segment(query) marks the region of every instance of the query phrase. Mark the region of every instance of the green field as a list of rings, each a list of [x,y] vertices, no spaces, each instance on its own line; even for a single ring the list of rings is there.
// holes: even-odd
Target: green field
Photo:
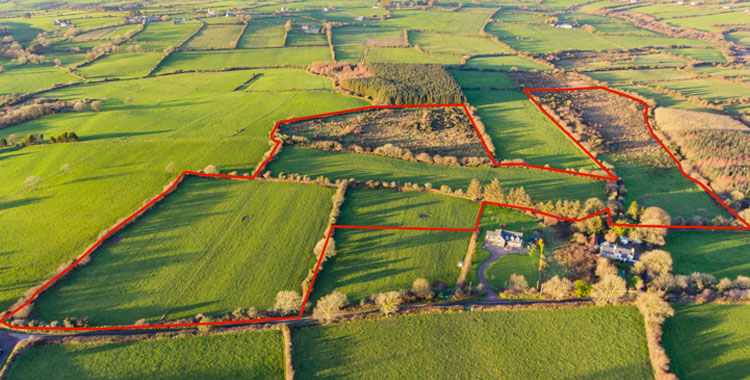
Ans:
[[[460,63],[461,57],[449,55],[425,54],[419,52],[411,48],[384,48],[372,47],[369,50],[365,60],[368,63],[372,62],[405,63],[437,63],[447,65]]]
[[[93,253],[91,264],[78,270],[45,294],[36,304],[42,321],[61,320],[69,316],[88,316],[93,324],[131,324],[141,318],[156,320],[165,313],[172,319],[190,317],[200,313],[220,315],[229,313],[237,307],[268,309],[273,306],[276,293],[282,290],[299,290],[301,282],[315,262],[313,248],[319,236],[323,236],[331,206],[329,199],[334,190],[314,185],[189,178],[173,193],[152,210]],[[297,204],[307,204],[303,209]]]
[[[747,96],[750,92],[750,85],[744,85],[717,80],[707,79],[690,79],[692,80],[669,81],[659,83],[664,87],[670,89],[675,90],[688,97],[695,96],[705,100],[714,101],[727,101],[739,97]]]
[[[325,90],[329,91],[333,90],[333,84],[331,79],[311,74],[304,70],[298,69],[264,69],[249,72],[249,76],[253,78],[239,89],[241,91],[267,91],[312,90]]]
[[[669,24],[681,27],[714,32],[719,32],[728,28],[726,25],[738,25],[747,24],[748,20],[747,13],[743,14],[742,12],[727,12],[729,13],[724,13],[709,15],[703,15],[692,17],[687,17],[675,18],[664,20]]]
[[[269,165],[269,170],[275,173],[296,173],[309,175],[313,178],[322,175],[332,179],[346,179],[353,178],[363,181],[367,180],[409,182],[423,184],[430,182],[436,188],[446,184],[454,189],[461,188],[465,190],[473,177],[485,184],[498,177],[504,187],[518,187],[523,186],[535,201],[557,200],[561,198],[585,200],[589,198],[604,195],[604,182],[579,177],[537,170],[517,168],[485,168],[451,167],[414,163],[392,158],[354,153],[328,152],[297,146],[286,146],[278,158]]]
[[[277,48],[221,51],[187,51],[173,53],[162,63],[156,73],[167,73],[182,70],[222,70],[230,68],[259,67],[306,66],[315,61],[327,61],[331,59],[329,49],[325,47],[293,47],[289,48]]]
[[[718,278],[727,277],[733,279],[739,275],[750,276],[750,253],[747,248],[750,244],[750,233],[743,231],[672,231],[667,237],[667,243],[663,248],[672,254],[674,261],[674,272],[687,275],[693,272],[702,272],[712,274]]]
[[[691,74],[673,69],[629,69],[627,70],[599,71],[586,73],[585,74],[597,80],[611,83],[632,81],[637,82],[646,82],[649,80],[657,80],[680,79],[691,78]],[[664,85],[663,81],[653,84],[656,85]]]
[[[97,379],[106,378],[129,379],[146,378],[159,379],[198,378],[225,379],[284,379],[284,361],[281,334],[276,331],[257,332],[156,339],[127,342],[74,344],[37,346],[21,354],[9,369],[8,379],[56,378],[63,379]]]
[[[284,19],[272,19],[273,21],[265,19],[260,20],[254,20],[248,23],[248,25],[239,41],[238,48],[252,48],[275,47],[282,47],[284,36]]]
[[[409,32],[409,42],[413,45],[418,45],[424,51],[455,54],[489,54],[510,53],[507,49],[487,38],[471,38],[447,34],[416,32]]]
[[[713,49],[697,48],[683,48],[681,49],[665,49],[665,51],[675,54],[684,56],[698,60],[706,62],[719,63],[727,63],[726,58],[721,51]]]
[[[327,39],[325,34],[317,33],[306,33],[298,31],[290,31],[287,38],[287,46],[299,46],[322,45],[328,45]]]
[[[540,64],[518,56],[491,56],[487,57],[478,57],[468,60],[466,66],[468,67],[482,69],[488,69],[510,71],[514,69],[523,70],[549,70],[549,68]]]
[[[60,68],[44,65],[33,65],[27,64],[4,71],[0,74],[0,95],[15,93],[21,94],[49,88],[55,84],[66,84],[70,82],[80,82],[79,78],[69,74],[64,68]]]
[[[750,364],[750,347],[747,343],[750,338],[750,305],[744,304],[731,305],[711,304],[677,306],[675,316],[668,319],[664,326],[663,344],[671,361],[670,367],[679,378],[687,380],[713,378],[729,380],[747,379],[748,374],[747,369]]]
[[[467,378],[494,378],[533,379],[537,378],[614,379],[652,379],[642,318],[634,307],[590,307],[573,309],[450,313],[414,315],[381,320],[363,321],[296,330],[292,334],[296,355],[294,365],[297,379],[335,378],[348,379],[392,379],[415,378],[444,379]]]
[[[365,51],[365,47],[370,45],[379,46],[404,46],[403,31],[397,30],[356,26],[347,26],[333,29],[332,36],[332,40],[337,61],[351,62],[355,63],[361,60]]]
[[[517,24],[504,24],[490,23],[485,30],[517,50],[538,53],[552,52],[556,50],[567,50],[571,49],[586,50],[612,50],[621,48],[617,45],[603,38],[579,29],[564,29],[552,27]]]
[[[506,74],[498,72],[487,72],[463,70],[449,70],[459,84],[464,88],[479,88],[508,89],[513,89],[517,87],[516,85]]]
[[[201,29],[201,31],[189,40],[183,47],[189,50],[214,49],[219,49],[234,48],[234,41],[238,39],[243,26],[239,24],[232,24],[228,25],[222,24],[220,25],[208,25]]]
[[[335,232],[337,255],[328,261],[316,280],[312,298],[317,299],[337,290],[347,295],[350,301],[355,303],[375,293],[411,288],[412,282],[419,277],[426,278],[431,282],[441,281],[453,287],[460,271],[456,264],[465,256],[471,232],[340,229]],[[346,225],[365,225],[415,227],[445,227],[472,228],[478,215],[479,205],[468,201],[421,192],[396,192],[389,190],[351,190],[347,195],[347,201],[337,224]]]
[[[190,22],[175,24],[168,22],[155,22],[148,23],[144,30],[135,36],[130,44],[135,45],[140,45],[143,49],[150,50],[162,50],[170,46],[176,47],[186,39],[199,28],[199,24],[194,22]]]
[[[121,54],[107,55],[97,60],[78,69],[80,73],[84,74],[87,80],[99,80],[109,78],[128,78],[141,77],[147,75],[155,64],[162,58],[162,54],[158,53],[129,53]]]
[[[74,130],[83,140],[77,143],[35,146],[21,149],[0,151],[0,161],[5,169],[0,172],[0,205],[3,215],[0,219],[0,230],[14,239],[4,239],[1,250],[6,269],[0,273],[0,304],[5,308],[30,287],[37,285],[61,264],[78,255],[95,240],[98,233],[138,208],[144,200],[157,194],[176,175],[163,170],[168,163],[175,162],[175,172],[201,169],[212,163],[223,171],[251,172],[268,148],[268,134],[277,120],[363,106],[365,101],[329,92],[246,93],[230,91],[250,78],[247,71],[225,73],[173,75],[139,80],[109,82],[71,87],[55,91],[47,95],[66,100],[85,98],[106,98],[101,112],[67,113],[49,116],[2,130],[3,137],[13,134],[44,133],[47,137]],[[26,188],[24,181],[31,174],[44,180],[34,192]],[[67,162],[71,172],[66,175],[58,169]],[[125,98],[132,98],[132,106],[122,103]]]
[[[470,104],[478,108],[477,113],[481,118],[496,148],[496,156],[498,160],[513,159],[523,159],[527,163],[543,166],[547,164],[554,168],[564,169],[569,168],[577,169],[582,168],[597,169],[592,160],[546,116],[539,110],[523,92],[517,91],[465,91]]]
[[[726,39],[741,45],[750,46],[750,31],[739,31],[737,32],[733,32],[725,34]]]
[[[451,33],[473,35],[479,35],[481,27],[494,10],[490,9],[483,9],[477,13],[458,13],[436,12],[422,12],[414,10],[393,11],[391,17],[383,21],[371,21],[372,24],[382,25],[391,27],[404,28],[411,30],[433,31],[445,33]]]

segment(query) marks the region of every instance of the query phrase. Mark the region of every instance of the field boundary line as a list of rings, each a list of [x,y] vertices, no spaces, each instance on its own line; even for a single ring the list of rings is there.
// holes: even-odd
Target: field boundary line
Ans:
[[[302,318],[327,248],[335,229],[393,230],[474,232],[478,230],[485,206],[490,205],[528,212],[568,222],[581,222],[591,218],[606,214],[606,223],[611,226],[639,228],[690,229],[699,230],[750,230],[750,224],[738,215],[707,186],[691,177],[685,172],[677,159],[656,135],[648,119],[649,107],[644,101],[619,91],[599,86],[590,87],[560,88],[529,88],[524,90],[530,100],[610,176],[602,176],[559,169],[519,163],[505,164],[496,162],[478,130],[465,104],[376,105],[288,119],[277,121],[270,133],[270,139],[275,143],[266,159],[262,162],[251,176],[224,174],[210,174],[192,171],[183,171],[171,185],[149,202],[141,207],[106,233],[64,270],[38,288],[28,300],[0,319],[0,324],[12,330],[29,331],[106,331],[193,327],[211,325],[232,325],[290,320],[296,320]],[[317,262],[298,315],[255,319],[184,323],[166,323],[149,325],[95,326],[87,327],[14,326],[6,320],[33,302],[41,293],[85,259],[105,241],[119,231],[132,220],[141,215],[175,189],[181,182],[185,176],[246,180],[256,180],[259,174],[274,157],[281,143],[274,135],[281,124],[376,109],[450,107],[462,107],[467,114],[492,161],[495,166],[517,166],[609,180],[619,179],[610,172],[568,132],[553,118],[546,112],[530,93],[538,92],[586,91],[589,90],[604,90],[638,102],[645,106],[644,119],[651,134],[674,161],[683,175],[690,180],[697,184],[735,216],[744,226],[667,225],[647,225],[611,222],[612,211],[609,207],[580,218],[563,217],[529,207],[481,200],[479,211],[473,227],[418,227],[396,226],[341,225],[335,224],[329,227],[322,250]]]

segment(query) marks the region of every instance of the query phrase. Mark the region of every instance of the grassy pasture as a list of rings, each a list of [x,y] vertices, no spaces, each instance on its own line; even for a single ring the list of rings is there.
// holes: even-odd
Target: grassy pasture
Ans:
[[[510,53],[505,48],[486,38],[472,38],[447,34],[429,33],[414,31],[409,32],[409,42],[413,45],[418,45],[423,51],[433,52],[459,54],[479,54]]]
[[[238,43],[238,48],[251,48],[274,47],[278,47],[282,46],[284,37],[284,27],[285,19],[279,18],[261,19],[250,21]]]
[[[328,45],[327,39],[325,34],[315,33],[306,33],[298,31],[290,31],[287,38],[287,46],[298,46],[321,45]]]
[[[576,49],[581,50],[609,50],[618,49],[619,46],[598,36],[579,29],[563,29],[551,27],[519,24],[504,24],[492,23],[487,26],[486,30],[517,50],[535,53],[545,53],[560,50]]]
[[[423,54],[411,48],[385,48],[371,47],[368,51],[365,61],[369,62],[400,63],[438,63],[447,65],[460,63],[462,57],[447,55]]]
[[[691,74],[672,69],[628,69],[626,70],[602,71],[585,73],[589,76],[597,80],[613,83],[620,82],[627,82],[631,81],[640,82],[645,82],[649,80],[658,80],[681,79],[691,78]],[[660,82],[656,84],[664,85],[667,82]]]
[[[15,93],[21,94],[51,87],[53,84],[60,83],[66,84],[70,82],[80,82],[80,79],[67,73],[66,69],[44,65],[36,65],[28,64],[16,67],[0,73],[0,95]]]
[[[657,35],[656,33],[636,26],[629,22],[618,18],[593,15],[582,13],[568,13],[560,16],[559,18],[561,22],[567,22],[572,24],[585,25],[590,25],[594,27],[596,31],[603,33],[628,34],[634,35],[651,36]]]
[[[37,346],[21,354],[10,369],[8,379],[51,378],[86,379],[115,378],[122,379],[148,378],[157,379],[197,378],[228,379],[284,379],[283,345],[281,333],[277,331],[262,331],[258,332],[155,339],[129,342],[52,345]]]
[[[514,67],[519,70],[549,70],[549,68],[540,64],[518,56],[492,56],[488,57],[480,57],[472,58],[466,62],[466,67],[482,69],[488,69],[509,71],[513,69]]]
[[[196,22],[188,22],[176,24],[169,22],[153,22],[147,24],[143,31],[139,33],[128,43],[124,46],[139,45],[145,50],[155,50],[160,51],[171,46],[176,47],[198,29],[201,26]]]
[[[602,156],[604,160],[614,164],[618,175],[624,182],[628,190],[625,196],[625,204],[628,205],[635,200],[641,207],[657,206],[667,211],[673,219],[679,216],[686,218],[697,215],[710,219],[718,215],[731,216],[728,212],[711,198],[704,190],[681,174],[676,167],[653,169],[632,160],[618,156]]]
[[[727,277],[733,279],[738,275],[750,276],[750,252],[746,249],[750,244],[750,233],[743,231],[673,231],[668,234],[664,249],[672,253],[674,261],[674,272],[687,275],[697,271],[712,274],[718,278]]]
[[[543,24],[549,18],[548,14],[540,12],[525,12],[516,11],[512,12],[499,12],[494,15],[493,19],[502,21],[503,22],[516,23]]]
[[[252,71],[250,75],[256,75],[238,90],[243,91],[276,91],[297,89],[298,90],[324,90],[333,91],[333,84],[330,78],[317,76],[313,75],[302,69],[267,69],[263,70]]]
[[[667,19],[665,21],[666,23],[680,27],[707,31],[712,32],[719,32],[728,28],[725,26],[718,26],[721,25],[737,25],[746,24],[748,20],[747,14],[740,12],[728,12],[730,13],[725,13],[706,15],[699,15],[692,17],[686,17]]]
[[[722,52],[714,49],[696,48],[682,48],[680,49],[665,49],[665,51],[675,54],[682,55],[705,62],[722,63],[728,62]]]
[[[224,48],[229,48],[234,47],[234,41],[238,38],[243,26],[238,24],[222,24],[218,25],[207,25],[197,34],[188,41],[184,46],[184,48],[192,50]]]
[[[83,29],[96,28],[103,27],[111,25],[122,24],[122,17],[118,15],[103,15],[101,16],[93,16],[95,17],[88,16],[80,18],[72,18],[70,19],[73,24],[76,27]]]
[[[181,70],[218,70],[239,67],[296,66],[306,66],[315,61],[327,61],[331,59],[329,49],[325,47],[294,47],[292,48],[277,48],[242,50],[218,51],[205,51],[201,52],[193,51],[177,52],[170,55],[162,64],[156,73],[166,73]]]
[[[682,38],[657,37],[641,36],[622,36],[609,35],[600,37],[624,50],[647,47],[675,47],[679,46],[698,47],[709,47],[712,45],[710,42],[698,40]]]
[[[399,30],[386,29],[370,27],[352,26],[346,26],[333,29],[332,40],[337,61],[354,62],[359,62],[363,55],[365,50],[365,46],[369,44],[374,44],[390,46],[404,46],[403,32]]]
[[[483,12],[465,13],[429,12],[414,10],[393,11],[390,18],[382,21],[376,20],[368,23],[399,28],[406,28],[410,30],[420,30],[471,35],[479,35],[481,27],[494,10],[487,9]]]
[[[97,60],[91,64],[86,65],[78,69],[79,72],[85,75],[87,80],[97,80],[109,78],[131,78],[144,76],[148,74],[153,66],[162,58],[162,54],[158,53],[128,53],[126,54],[118,54],[108,55]]]
[[[533,199],[539,201],[556,200],[560,198],[585,200],[593,196],[604,193],[604,184],[599,181],[538,170],[515,168],[489,168],[447,167],[414,163],[392,158],[352,153],[334,152],[327,152],[299,146],[286,146],[277,160],[270,164],[269,169],[274,173],[280,172],[306,174],[314,178],[321,175],[334,179],[344,179],[353,178],[363,181],[371,180],[421,183],[431,183],[438,188],[444,184],[456,189],[466,189],[472,178],[477,178],[485,184],[490,182],[493,178],[498,178],[505,187],[516,187],[523,186]]]
[[[60,320],[68,316],[89,316],[93,324],[130,324],[141,318],[158,321],[160,315],[167,314],[172,318],[190,317],[198,313],[225,314],[239,306],[266,309],[273,307],[275,294],[281,290],[298,290],[308,271],[316,263],[312,248],[326,227],[333,189],[312,185],[188,178],[179,189],[93,254],[91,264],[78,270],[48,292],[36,304],[42,320]]]
[[[750,305],[744,304],[729,305],[711,304],[701,305],[679,305],[675,307],[676,311],[675,315],[667,320],[664,325],[663,343],[671,362],[670,366],[679,378],[687,380],[711,378],[719,378],[729,380],[747,379],[747,369],[750,364],[750,346],[746,343],[750,337]]]
[[[584,60],[576,60],[574,59],[561,61],[558,65],[567,69],[574,70],[609,70],[613,68],[624,67],[681,67],[686,66],[691,63],[684,59],[674,57],[664,54],[644,54],[642,55],[631,55],[622,59],[611,60],[606,57],[601,57],[601,60],[596,60],[596,58]]]
[[[589,157],[582,151],[548,118],[531,102],[525,94],[519,91],[466,91],[465,93],[470,104],[478,108],[477,114],[481,117],[487,131],[496,147],[496,156],[499,160],[523,158],[527,163],[543,166],[547,164],[555,168],[582,168],[593,169],[597,168]]]
[[[746,68],[730,68],[715,66],[699,66],[694,68],[694,71],[701,74],[705,74],[714,76],[737,77],[745,81],[750,80],[750,69]]]
[[[708,79],[691,79],[685,80],[660,82],[659,84],[666,88],[675,90],[689,97],[696,96],[702,99],[712,101],[727,101],[734,98],[747,96],[750,92],[750,85],[742,85],[724,81]]]
[[[331,378],[354,379],[391,379],[414,378],[446,379],[461,378],[579,378],[646,379],[652,378],[642,318],[634,307],[590,307],[573,309],[472,312],[415,315],[386,319],[355,322],[295,330],[292,335],[295,352],[302,353],[295,358],[294,366],[297,377],[307,379]],[[571,352],[588,359],[581,361],[570,360]],[[476,337],[482,337],[480,344]]]
[[[731,41],[741,45],[750,46],[750,31],[739,31],[735,32],[725,33],[725,38],[729,41]]]
[[[682,109],[697,111],[715,112],[709,109],[704,108],[684,100],[654,91],[642,86],[623,83],[620,83],[612,86],[616,88],[634,92],[640,95],[641,97],[655,100],[659,106]]]
[[[506,74],[499,72],[486,72],[462,70],[448,70],[462,87],[475,88],[479,87],[503,89],[512,89],[516,88],[516,84],[508,78]]]
[[[84,98],[106,98],[102,112],[68,113],[48,116],[2,130],[0,135],[40,133],[50,136],[73,130],[83,139],[80,143],[37,146],[0,152],[0,207],[3,216],[0,220],[0,228],[15,239],[4,239],[0,251],[7,269],[0,272],[0,306],[7,307],[28,288],[38,284],[60,264],[80,254],[96,237],[98,233],[141,205],[141,201],[157,194],[174,175],[163,171],[168,162],[175,162],[175,171],[200,169],[211,163],[226,171],[250,172],[268,149],[268,134],[276,120],[364,106],[366,102],[330,92],[240,93],[230,91],[249,78],[247,70],[223,73],[186,74],[76,86],[54,91],[47,95],[67,100]],[[27,190],[23,182],[30,174],[42,178],[43,182],[36,191]],[[71,172],[66,176],[58,169],[67,162]],[[133,98],[132,105],[126,106],[122,99]],[[24,232],[29,224],[39,227]]]

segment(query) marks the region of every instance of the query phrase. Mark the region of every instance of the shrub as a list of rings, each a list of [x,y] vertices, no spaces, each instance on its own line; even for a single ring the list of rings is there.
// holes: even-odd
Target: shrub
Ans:
[[[282,315],[287,315],[300,310],[302,299],[300,295],[295,291],[281,291],[277,293],[276,298],[275,304],[273,310],[274,311]]]
[[[332,321],[341,314],[341,309],[348,304],[347,296],[341,292],[336,291],[322,298],[318,301],[314,310],[313,311],[313,318],[319,319],[327,323]]]
[[[378,305],[382,313],[387,316],[397,311],[402,302],[400,293],[395,291],[390,292],[382,293],[376,295],[374,299],[376,304]]]
[[[506,289],[515,292],[521,293],[526,292],[529,288],[528,283],[523,275],[519,275],[515,273],[512,273],[509,278],[505,285]]]
[[[203,170],[204,173],[209,174],[219,174],[219,170],[213,165],[207,165]]]
[[[413,282],[412,287],[412,291],[416,297],[428,300],[432,298],[433,292],[430,284],[428,280],[424,278],[418,278]]]
[[[592,288],[592,284],[590,282],[583,280],[578,279],[575,283],[574,288],[576,297],[582,298],[590,296]]]
[[[554,299],[563,299],[568,297],[574,289],[574,286],[572,282],[566,278],[561,278],[556,275],[550,279],[542,284],[541,289],[542,293]],[[579,282],[577,280],[576,284]]]
[[[627,292],[627,284],[624,279],[616,275],[608,274],[602,277],[600,281],[593,285],[591,292],[591,297],[597,305],[603,305],[614,304],[622,296]]]

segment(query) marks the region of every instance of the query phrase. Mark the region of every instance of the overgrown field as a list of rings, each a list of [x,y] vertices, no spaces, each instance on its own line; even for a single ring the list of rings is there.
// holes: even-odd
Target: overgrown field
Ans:
[[[272,308],[276,292],[283,290],[298,290],[308,271],[316,262],[313,248],[319,236],[323,236],[331,206],[330,200],[333,190],[315,185],[187,178],[178,189],[128,228],[119,233],[92,254],[91,263],[75,272],[48,292],[36,303],[42,320],[61,320],[68,316],[89,317],[92,324],[131,324],[141,318],[154,321],[166,313],[171,319],[191,317],[199,313],[215,315],[228,314],[237,307]]]
[[[590,307],[577,309],[476,312],[413,315],[382,320],[362,321],[296,330],[292,334],[296,356],[294,363],[296,377],[303,379],[335,378],[350,379],[392,379],[413,378],[448,379],[461,378],[575,378],[652,379],[642,317],[634,307]],[[586,360],[570,359],[572,355]]]
[[[155,379],[200,378],[209,377],[213,379],[284,379],[284,360],[281,333],[277,331],[199,336],[112,343],[95,343],[37,346],[21,354],[10,368],[8,379],[52,378],[85,379],[117,378],[122,379],[150,378]]]
[[[746,379],[748,374],[747,369],[750,364],[750,346],[746,343],[750,337],[750,305],[744,304],[729,305],[713,304],[701,305],[677,305],[675,316],[668,319],[664,325],[663,344],[671,361],[670,366],[678,377],[686,380],[711,378],[732,379]]]

